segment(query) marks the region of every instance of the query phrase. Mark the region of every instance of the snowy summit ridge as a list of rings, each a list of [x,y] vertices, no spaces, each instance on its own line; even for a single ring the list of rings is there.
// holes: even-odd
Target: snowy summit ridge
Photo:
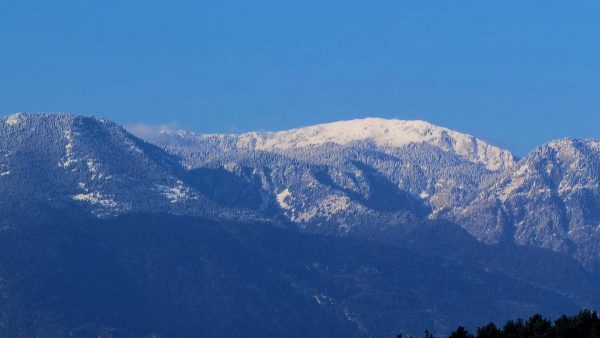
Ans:
[[[380,148],[399,148],[410,144],[421,143],[426,143],[463,157],[472,162],[483,164],[488,169],[494,171],[502,170],[512,167],[516,161],[511,152],[492,145],[473,136],[442,127],[420,120],[405,120],[374,118],[364,118],[316,125],[283,131],[271,132],[252,132],[235,135],[198,135],[193,133],[184,133],[165,130],[164,134],[183,136],[185,134],[189,136],[212,138],[235,137],[237,148],[266,151],[282,151],[297,148],[314,147],[331,143],[339,145],[349,145],[356,142],[372,142]]]
[[[265,134],[251,133],[241,135],[242,139],[247,138],[256,140],[256,150],[289,149],[295,147],[317,146],[327,143],[332,143],[343,145],[354,142],[371,140],[379,147],[397,148],[413,143],[428,143],[465,157],[474,162],[481,163],[491,170],[499,170],[512,166],[514,161],[512,154],[507,151],[491,145],[472,136],[434,125],[425,121],[415,120],[402,120],[375,118],[364,118],[323,124],[285,131],[273,132]]]

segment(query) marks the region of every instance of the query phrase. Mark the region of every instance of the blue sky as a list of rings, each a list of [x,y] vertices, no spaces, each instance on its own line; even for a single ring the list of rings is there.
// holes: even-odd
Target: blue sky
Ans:
[[[373,116],[388,118],[421,119],[486,138],[521,155],[543,142],[563,136],[600,137],[600,1],[383,1],[284,1],[54,1],[0,0],[0,114],[22,111],[63,111],[104,116],[122,124],[144,123],[153,124],[176,123],[180,127],[205,132],[235,132],[283,129],[337,120]]]

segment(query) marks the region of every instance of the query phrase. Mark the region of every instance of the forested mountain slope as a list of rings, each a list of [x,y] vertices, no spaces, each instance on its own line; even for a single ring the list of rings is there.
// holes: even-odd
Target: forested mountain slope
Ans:
[[[64,114],[14,114],[0,120],[0,336],[171,337],[194,336],[362,336],[387,337],[400,332],[419,334],[426,328],[445,335],[459,324],[473,326],[538,312],[551,316],[600,306],[600,290],[595,265],[598,260],[598,141],[568,139],[551,142],[518,161],[508,152],[473,137],[419,121],[358,120],[276,133],[252,133],[241,135],[202,135],[181,131],[166,131],[146,142],[108,120]]]

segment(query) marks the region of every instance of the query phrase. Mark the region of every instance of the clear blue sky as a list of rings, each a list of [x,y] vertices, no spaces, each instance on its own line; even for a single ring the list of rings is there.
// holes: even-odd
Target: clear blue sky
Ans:
[[[216,0],[210,1],[63,1],[0,0],[0,114],[22,111],[61,111],[101,115],[123,124],[142,122],[153,124],[177,122],[178,126],[203,132],[234,132],[282,129],[330,121],[370,116],[425,120],[479,136],[523,154],[544,141],[563,136],[600,137],[600,1],[446,1],[352,1],[281,1]]]

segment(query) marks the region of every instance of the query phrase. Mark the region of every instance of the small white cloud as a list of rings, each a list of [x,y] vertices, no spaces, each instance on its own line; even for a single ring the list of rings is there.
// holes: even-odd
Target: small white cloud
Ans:
[[[162,137],[161,132],[167,130],[173,130],[178,129],[178,123],[174,121],[168,123],[157,125],[140,122],[138,123],[127,125],[124,127],[131,133],[138,137],[148,141],[155,142],[159,141]]]

